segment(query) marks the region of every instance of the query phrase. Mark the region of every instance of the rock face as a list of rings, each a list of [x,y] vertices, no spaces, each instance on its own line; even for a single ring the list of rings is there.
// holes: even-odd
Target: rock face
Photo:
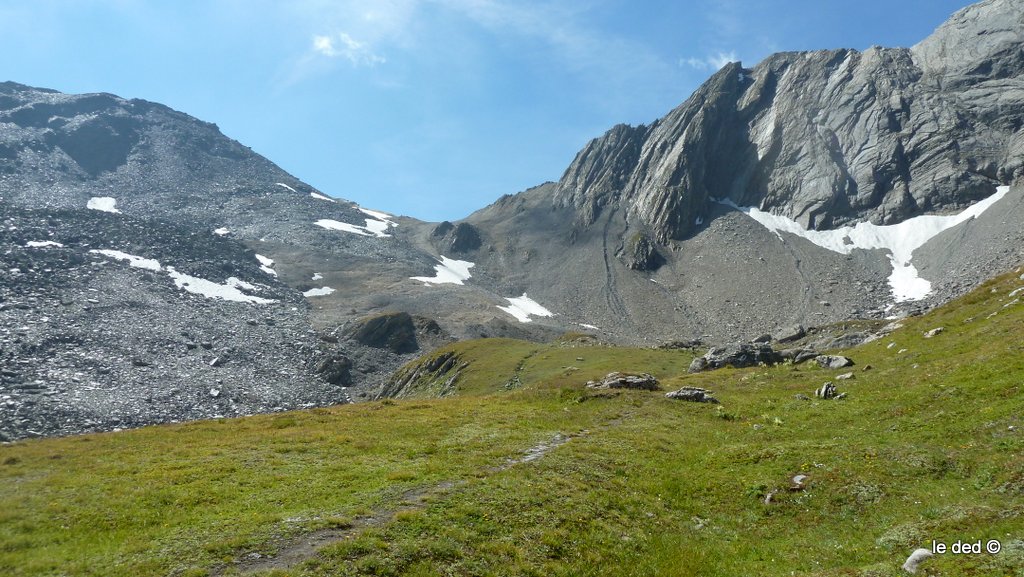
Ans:
[[[825,229],[862,219],[886,225],[929,211],[958,208],[992,193],[996,184],[1009,184],[1022,174],[1024,139],[1019,131],[1024,122],[1024,43],[1021,0],[989,0],[963,9],[926,40],[912,48],[777,53],[750,69],[734,62],[721,69],[684,104],[650,126],[618,126],[583,149],[557,185],[556,203],[577,208],[581,224],[594,223],[602,210],[619,203],[632,218],[651,228],[659,242],[689,237],[708,214],[711,199],[722,198],[792,218],[808,229]]]
[[[721,347],[712,347],[704,356],[695,358],[688,370],[693,373],[730,366],[734,368],[740,368],[765,364],[773,364],[783,361],[782,356],[765,343],[734,343]]]

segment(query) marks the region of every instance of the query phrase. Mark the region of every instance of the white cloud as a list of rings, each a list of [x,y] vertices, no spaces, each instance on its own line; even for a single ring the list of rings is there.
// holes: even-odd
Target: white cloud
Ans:
[[[386,62],[386,58],[374,52],[372,48],[365,42],[358,41],[345,32],[338,32],[332,35],[313,35],[312,49],[316,53],[329,58],[342,58],[347,60],[354,66],[375,66]]]
[[[700,58],[695,57],[681,58],[678,63],[682,66],[687,66],[699,70],[704,70],[717,71],[729,63],[741,60],[734,51],[724,52],[720,51],[713,54]]]

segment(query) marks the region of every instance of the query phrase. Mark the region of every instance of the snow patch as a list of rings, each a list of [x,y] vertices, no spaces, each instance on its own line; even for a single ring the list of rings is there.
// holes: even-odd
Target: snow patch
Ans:
[[[116,208],[117,202],[115,198],[109,197],[92,197],[87,203],[86,209],[89,209],[112,213],[120,213],[121,211]]]
[[[392,220],[392,215],[389,214],[360,207],[357,207],[359,211],[377,220],[386,222],[394,226],[399,226]]]
[[[128,261],[129,266],[159,272],[165,270],[178,288],[194,294],[236,302],[248,302],[260,304],[265,304],[275,302],[272,300],[246,294],[241,290],[255,291],[258,287],[234,277],[230,277],[222,284],[177,272],[172,266],[162,267],[158,260],[145,258],[115,250],[94,250],[89,253],[94,253],[118,260]]]
[[[313,224],[329,230],[335,230],[352,233],[363,236],[373,236],[379,238],[384,238],[392,236],[384,232],[391,226],[398,226],[393,223],[371,219],[365,219],[366,226],[360,226],[329,219],[320,219]]]
[[[317,280],[321,280],[324,278],[321,274],[317,272],[316,274],[315,272],[311,278],[311,280],[315,281]]]
[[[155,259],[149,259],[115,250],[98,250],[94,249],[89,251],[91,253],[99,254],[113,259],[127,261],[130,267],[140,268],[157,272],[162,270],[161,264]]]
[[[335,200],[329,197],[313,192],[311,192],[310,195],[312,198],[331,202],[335,202]]]
[[[65,246],[58,242],[52,241],[28,241],[25,245],[26,248],[42,248],[51,247],[62,248]]]
[[[219,236],[224,236],[230,234],[231,231],[228,228],[222,227],[214,230],[214,234],[218,235]]]
[[[277,277],[277,272],[272,268],[274,264],[273,260],[269,258],[259,254],[255,254],[256,259],[260,262],[261,266],[261,270],[265,273]]]
[[[740,210],[777,235],[781,240],[783,231],[802,237],[821,247],[842,254],[849,254],[855,249],[879,249],[889,251],[893,271],[888,280],[895,302],[921,300],[931,293],[931,283],[920,277],[911,261],[913,252],[941,232],[979,216],[1009,192],[1009,186],[999,186],[995,194],[976,203],[958,214],[946,216],[924,215],[912,218],[897,224],[881,226],[866,222],[834,230],[818,231],[805,229],[798,223],[788,218],[762,211],[754,207],[740,207],[727,198],[716,202]]]
[[[277,181],[276,185],[284,188],[292,192],[296,192],[297,193],[296,189],[284,183],[278,182]]]
[[[527,323],[532,322],[531,316],[544,317],[552,317],[554,314],[535,301],[530,299],[525,292],[521,297],[511,298],[505,298],[511,306],[498,306],[499,309],[513,316],[522,323]]]
[[[435,265],[435,277],[409,277],[413,280],[422,281],[425,285],[436,284],[452,284],[463,285],[465,280],[471,279],[471,275],[469,271],[476,264],[472,262],[450,259],[442,255],[440,260],[440,264]]]
[[[228,301],[237,302],[249,302],[259,304],[266,304],[274,302],[273,300],[245,294],[239,288],[256,288],[233,277],[221,284],[204,279],[177,272],[173,267],[167,266],[166,271],[179,289],[210,298],[217,298]]]
[[[592,330],[598,331],[602,330],[598,327],[590,324],[582,323],[576,323],[580,326],[584,328]]]
[[[335,289],[328,287],[323,287],[319,288],[315,288],[304,292],[302,296],[309,297],[324,296],[329,295],[335,292]]]

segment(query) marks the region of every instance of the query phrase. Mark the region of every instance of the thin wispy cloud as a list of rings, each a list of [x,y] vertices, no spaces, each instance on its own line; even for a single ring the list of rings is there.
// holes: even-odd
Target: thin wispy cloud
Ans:
[[[341,58],[348,61],[352,66],[374,66],[386,63],[386,58],[374,52],[368,44],[355,39],[345,32],[339,32],[332,35],[313,35],[312,52],[328,58]]]
[[[735,62],[740,60],[734,50],[727,52],[717,52],[713,54],[702,57],[692,57],[682,58],[678,61],[681,66],[686,66],[697,70],[708,71],[717,71],[731,62]]]

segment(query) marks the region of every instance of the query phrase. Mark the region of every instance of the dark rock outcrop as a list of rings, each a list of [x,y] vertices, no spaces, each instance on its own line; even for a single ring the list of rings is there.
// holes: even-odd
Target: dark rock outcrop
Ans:
[[[431,233],[431,237],[437,249],[444,254],[465,254],[479,249],[482,243],[482,239],[479,230],[471,224],[463,222],[454,225],[450,222],[444,221],[435,227]]]
[[[377,315],[362,319],[348,330],[348,336],[353,340],[364,345],[376,348],[387,349],[396,354],[401,354],[415,352],[419,347],[416,338],[416,329],[412,316],[405,312],[396,312]]]
[[[620,255],[628,268],[640,271],[654,271],[664,263],[664,259],[658,251],[654,243],[645,234],[637,233],[626,242]]]
[[[765,343],[734,343],[719,347],[712,347],[704,356],[695,358],[689,368],[689,372],[693,373],[726,367],[740,368],[765,364],[776,364],[783,360],[782,356]]]

